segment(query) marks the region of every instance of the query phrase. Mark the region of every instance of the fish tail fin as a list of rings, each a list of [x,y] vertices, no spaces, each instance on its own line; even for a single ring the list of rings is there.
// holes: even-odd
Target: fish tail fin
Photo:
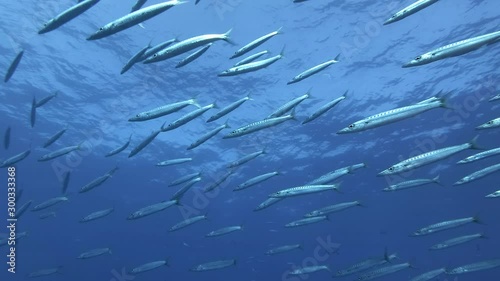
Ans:
[[[334,59],[334,61],[338,62],[341,54],[340,52]]]
[[[233,28],[232,28],[227,31],[227,32],[223,34],[223,40],[227,42],[232,45],[236,45],[236,44],[230,37],[231,31],[232,33]]]
[[[252,98],[250,93],[249,92],[246,96],[247,99],[249,100],[253,100],[253,98]]]
[[[77,150],[81,150],[82,145],[86,142],[84,141],[80,142],[77,146]]]
[[[480,150],[484,150],[484,148],[483,148],[478,145],[477,144],[477,140],[479,136],[480,135],[477,135],[469,142],[470,146],[471,149]]]
[[[298,119],[296,117],[296,110],[295,112],[296,107],[294,107],[291,112],[290,114],[290,118],[293,120],[298,121]]]
[[[201,106],[198,102],[197,100],[197,96],[194,97],[190,99],[193,101],[190,103],[198,108],[201,108]]]
[[[390,260],[391,260],[388,252],[388,248],[386,246],[384,249],[384,260],[388,262],[390,262]]]
[[[436,97],[439,98],[440,103],[440,107],[448,109],[455,109],[454,107],[450,106],[448,100],[449,100],[449,96],[448,94],[444,95],[440,95],[441,91],[440,93],[438,93]]]
[[[343,192],[340,188],[341,182],[340,182],[336,184],[334,184],[333,190],[339,193],[343,194]]]
[[[170,257],[166,257],[164,261],[165,261],[165,266],[170,267],[169,261]]]
[[[286,46],[285,44],[280,52],[280,56],[282,57],[285,57],[285,54]]]
[[[473,218],[473,222],[480,224],[485,225],[485,224],[481,219],[479,215],[480,214],[476,214]]]
[[[443,185],[440,180],[440,175],[438,175],[432,179],[433,182],[441,186],[443,186]]]
[[[346,90],[342,96],[342,97],[347,98],[348,95],[347,95],[349,91],[350,90]]]
[[[264,146],[264,148],[262,150],[262,154],[267,154],[268,152],[267,153],[268,146]]]
[[[113,254],[111,249],[108,249],[108,252],[111,256]]]
[[[484,239],[488,239],[490,238],[483,233],[478,234],[481,235],[478,237]]]
[[[231,128],[231,126],[229,124],[229,119],[225,121],[227,122],[224,123],[224,128]]]
[[[356,206],[365,207],[367,206],[363,203],[364,202],[357,200],[359,201],[354,201],[356,202]]]
[[[284,34],[283,30],[282,32],[283,27],[281,26],[280,28],[276,30],[276,34]]]
[[[314,97],[311,95],[312,87],[310,87],[306,93],[305,96],[306,94],[308,99],[309,98]]]

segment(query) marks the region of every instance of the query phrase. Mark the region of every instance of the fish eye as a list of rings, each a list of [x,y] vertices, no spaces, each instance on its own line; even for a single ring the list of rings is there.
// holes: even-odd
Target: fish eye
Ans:
[[[157,54],[154,54],[153,57],[157,57]]]
[[[486,123],[490,125],[493,124],[493,121],[489,121],[489,122]]]
[[[390,166],[389,171],[393,171],[394,169],[395,168],[391,167]]]
[[[423,57],[419,56],[414,59],[417,60],[417,61],[421,59]]]
[[[355,126],[355,124],[351,124],[350,126],[349,124],[349,128],[354,128]]]

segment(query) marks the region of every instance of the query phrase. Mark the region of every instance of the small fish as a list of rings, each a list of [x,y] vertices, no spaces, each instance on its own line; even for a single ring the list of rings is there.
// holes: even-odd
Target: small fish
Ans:
[[[124,74],[126,72],[135,64],[141,61],[141,58],[144,56],[145,52],[152,46],[149,44],[137,52],[134,56],[131,57],[123,67],[120,72],[120,74]]]
[[[498,154],[500,154],[500,146],[499,148],[491,149],[468,157],[456,163],[460,164],[473,162],[481,159],[497,155]]]
[[[430,234],[441,231],[449,229],[454,228],[470,223],[481,223],[480,219],[477,217],[466,217],[468,218],[463,218],[447,221],[445,221],[430,225],[426,227],[422,228],[415,232],[414,232],[412,236],[420,236]]]
[[[10,65],[5,76],[4,81],[6,83],[8,82],[13,75],[17,68],[23,56],[24,52],[24,50],[21,50],[16,56],[12,63]]]
[[[78,256],[77,259],[86,259],[95,257],[100,256],[106,254],[112,254],[112,252],[110,248],[100,248],[96,249],[93,249],[83,253]]]
[[[326,216],[316,216],[314,217],[310,217],[297,220],[286,224],[285,227],[289,228],[294,227],[302,226],[306,225],[323,221],[328,220],[330,219]]]
[[[80,188],[79,193],[82,193],[87,192],[101,185],[106,181],[113,176],[113,174],[120,168],[116,167],[115,167],[105,174],[93,180],[87,184]]]
[[[58,28],[73,19],[82,14],[100,1],[101,0],[87,0],[85,1],[79,1],[77,4],[62,12],[55,17],[46,22],[42,28],[38,32],[38,34],[44,34],[48,32],[52,31]]]
[[[141,58],[140,61],[143,61],[150,57],[156,53],[166,48],[170,45],[176,42],[178,42],[177,38],[173,38],[158,44],[146,50],[146,51]]]
[[[459,41],[439,48],[418,56],[414,59],[407,63],[402,66],[404,68],[419,66],[427,64],[447,58],[459,56],[476,50],[486,45],[489,45],[495,43],[500,42],[500,31],[496,31],[491,33]]]
[[[413,268],[413,266],[409,263],[403,263],[399,264],[395,264],[383,267],[366,273],[357,278],[358,281],[369,280],[388,275],[408,268]]]
[[[55,142],[65,133],[67,129],[66,128],[56,133],[52,136],[44,143],[43,148],[46,148]]]
[[[303,216],[306,217],[310,217],[321,216],[329,214],[334,212],[338,212],[352,207],[358,206],[362,206],[361,202],[359,201],[354,201],[350,202],[341,203],[333,205],[332,205],[316,210],[313,211]]]
[[[330,60],[315,66],[309,69],[308,69],[294,77],[288,82],[287,81],[287,85],[293,84],[301,81],[315,74],[316,74],[330,66],[339,62],[338,60],[340,56],[340,54],[339,54],[332,60]]]
[[[173,226],[169,229],[169,232],[171,232],[184,228],[193,224],[200,221],[208,219],[206,215],[199,215],[182,221]]]
[[[110,157],[115,155],[123,151],[129,146],[131,139],[132,135],[130,135],[128,141],[126,143],[119,147],[109,152],[104,156],[106,157]]]
[[[30,211],[39,211],[50,207],[62,202],[65,202],[69,200],[67,197],[63,196],[59,197],[57,197],[49,199],[33,207],[34,208]]]
[[[312,181],[307,183],[307,185],[321,185],[330,183],[341,177],[345,175],[350,174],[355,170],[357,169],[366,167],[366,164],[362,163],[358,164],[357,164],[350,166],[345,167],[331,171],[317,178]]]
[[[286,245],[273,248],[269,250],[264,254],[268,255],[272,255],[279,254],[291,251],[296,249],[300,249],[303,250],[303,248],[301,244],[294,244],[290,245]]]
[[[35,96],[32,101],[32,105],[30,115],[30,123],[32,128],[34,127],[36,120],[36,106],[37,102]]]
[[[87,38],[87,40],[95,40],[104,38],[139,24],[162,13],[171,8],[177,5],[183,4],[186,1],[172,0],[156,4],[143,8],[128,14],[116,20],[109,23],[102,27],[92,35]]]
[[[485,196],[487,198],[499,198],[500,196],[500,190],[496,191],[490,194]]]
[[[308,274],[316,272],[323,270],[325,270],[329,272],[331,272],[330,268],[328,266],[324,265],[317,265],[313,266],[309,266],[296,269],[293,270],[288,272],[289,275],[301,275]]]
[[[260,204],[253,210],[255,211],[259,211],[269,207],[270,206],[284,199],[285,198],[278,198],[270,197]]]
[[[245,64],[233,67],[230,68],[218,74],[219,77],[234,76],[246,73],[254,72],[265,68],[271,65],[280,60],[284,57],[284,52],[285,48],[283,48],[279,55],[267,59],[256,61],[255,61]]]
[[[236,265],[236,261],[235,259],[231,259],[229,260],[222,260],[210,262],[198,265],[195,266],[190,269],[190,271],[198,272],[205,271],[221,269]]]
[[[243,226],[242,225],[238,225],[236,226],[232,226],[226,227],[216,230],[212,231],[205,235],[205,237],[213,237],[225,235],[236,231],[240,231],[243,230]]]
[[[192,62],[200,57],[211,47],[213,43],[209,43],[200,49],[191,54],[179,62],[175,67],[175,68],[179,68],[184,66]]]
[[[490,102],[500,100],[500,94],[498,94],[494,96],[489,100]]]
[[[148,1],[146,0],[137,0],[135,4],[132,7],[130,13],[134,12],[142,8],[142,6]]]
[[[227,172],[219,178],[214,182],[205,188],[204,191],[205,193],[209,192],[213,190],[219,186],[227,180],[234,172],[233,170],[230,170]]]
[[[165,201],[155,204],[150,205],[142,208],[134,212],[127,217],[127,220],[133,220],[141,218],[157,213],[170,207],[174,205],[178,204],[178,200],[171,200],[169,201]]]
[[[500,127],[500,117],[495,119],[494,119],[487,122],[477,127],[476,126],[476,130],[488,129]]]
[[[439,0],[419,0],[401,10],[396,13],[390,18],[384,22],[384,26],[401,20],[420,11],[429,6],[437,2]]]
[[[243,55],[253,50],[261,45],[273,37],[277,35],[282,33],[281,31],[282,27],[279,28],[279,29],[256,39],[242,47],[233,54],[230,58],[231,59],[242,56]]]
[[[12,166],[17,163],[28,157],[31,152],[31,149],[29,149],[25,151],[11,157],[5,160],[0,164],[0,168],[4,168],[7,167]]]
[[[339,190],[339,184],[332,184],[330,185],[310,185],[294,187],[286,189],[270,194],[269,197],[284,198],[288,197],[304,195],[333,190],[338,192]]]
[[[52,217],[56,217],[56,213],[54,212],[46,212],[48,213],[44,213],[40,215],[39,214],[39,219],[46,219]]]
[[[290,101],[286,103],[280,107],[266,118],[267,119],[275,118],[278,117],[283,116],[283,115],[297,106],[302,102],[307,99],[311,97],[310,90],[307,93]]]
[[[169,187],[181,184],[193,179],[194,178],[200,177],[201,173],[202,172],[198,172],[190,174],[181,177],[173,181],[169,184]]]
[[[42,156],[42,157],[38,159],[39,162],[46,161],[48,161],[65,155],[77,150],[81,150],[81,147],[83,143],[80,144],[75,146],[73,146],[65,147]]]
[[[442,274],[446,272],[446,268],[441,268],[434,270],[424,273],[413,278],[409,281],[426,281],[431,280]]]
[[[153,141],[158,135],[161,131],[162,130],[158,130],[154,131],[145,139],[136,147],[132,150],[128,156],[129,159],[137,154]]]
[[[265,50],[260,52],[249,56],[245,58],[233,65],[233,67],[236,67],[242,65],[247,64],[254,61],[262,56],[267,54],[270,53],[269,51]]]
[[[10,144],[11,128],[10,125],[6,130],[4,136],[4,148],[7,150],[9,148]]]
[[[466,235],[451,239],[445,241],[434,245],[429,248],[431,250],[439,250],[448,248],[454,246],[460,245],[479,238],[485,238],[484,234],[480,233],[476,233],[478,234]]]
[[[439,175],[432,179],[418,179],[401,182],[397,184],[390,185],[389,187],[383,189],[383,191],[396,191],[420,186],[432,183],[435,183],[441,185],[440,181],[439,180]]]
[[[262,150],[251,153],[235,161],[231,162],[228,166],[228,168],[235,168],[244,164],[258,157],[259,156],[267,153],[265,149],[262,149]]]
[[[500,171],[500,163],[485,168],[466,176],[455,183],[453,184],[455,185],[459,185],[471,182],[483,177],[484,177],[495,172]]]
[[[303,121],[302,124],[305,124],[310,122],[316,119],[334,107],[339,103],[345,99],[346,99],[348,91],[346,91],[343,96],[342,96],[327,103],[320,107]]]
[[[180,200],[189,189],[195,184],[201,181],[201,177],[197,177],[189,181],[180,189],[172,196],[170,200]]]
[[[206,122],[211,122],[216,120],[228,114],[239,107],[240,106],[245,102],[248,100],[252,100],[250,97],[250,95],[247,95],[247,96],[239,100],[232,103],[225,107],[215,114],[210,117]]]
[[[54,98],[57,97],[58,93],[58,91],[57,90],[54,94],[47,96],[43,98],[36,103],[36,107],[38,108],[44,105]]]
[[[383,257],[370,258],[359,262],[345,269],[340,270],[336,272],[335,276],[337,277],[351,275],[355,273],[370,269],[371,268],[386,264],[398,258],[397,254],[393,254],[389,255],[387,251],[388,250],[386,250]]]
[[[34,201],[30,200],[29,201],[22,205],[21,207],[17,208],[15,215],[15,218],[18,219],[26,212],[32,203]]]
[[[109,215],[110,214],[114,211],[114,208],[107,208],[109,209],[100,210],[92,213],[86,216],[80,220],[80,223],[82,223],[96,220],[104,217]]]
[[[27,275],[28,278],[32,278],[46,276],[53,275],[59,273],[62,267],[63,266],[58,266],[60,267],[54,268],[44,269],[33,272]]]
[[[261,120],[262,121],[257,121],[236,129],[231,132],[223,137],[225,139],[238,137],[246,135],[254,132],[273,127],[289,120],[297,120],[295,117],[295,111],[293,108],[290,114],[279,117]]]
[[[483,261],[465,265],[446,271],[446,274],[451,274],[451,275],[467,273],[479,271],[500,267],[500,259],[495,259],[491,260]]]
[[[196,100],[193,98],[191,99],[170,104],[159,107],[140,113],[133,117],[128,120],[129,122],[144,121],[155,119],[164,116],[174,113],[190,105],[193,105],[200,108],[200,107]]]
[[[275,176],[280,175],[280,172],[276,171],[272,171],[274,172],[271,172],[259,175],[248,180],[238,185],[233,191],[239,191],[258,184],[271,178]]]
[[[156,261],[144,264],[137,267],[136,267],[130,271],[130,274],[137,274],[152,270],[163,266],[169,266],[168,259],[167,257],[165,260]]]
[[[157,166],[161,166],[161,167],[165,166],[176,165],[192,161],[194,159],[190,158],[181,158],[177,159],[173,159],[160,162],[155,165]]]
[[[216,135],[222,130],[230,127],[227,122],[226,123],[210,131],[195,141],[196,142],[191,143],[187,149],[188,150],[194,149],[207,141]]]
[[[217,106],[215,102],[213,103],[197,109],[188,113],[184,115],[178,119],[172,122],[165,127],[164,125],[162,126],[161,131],[164,132],[172,130],[180,127],[184,125],[198,117],[202,115],[209,110],[213,108],[217,108]]]

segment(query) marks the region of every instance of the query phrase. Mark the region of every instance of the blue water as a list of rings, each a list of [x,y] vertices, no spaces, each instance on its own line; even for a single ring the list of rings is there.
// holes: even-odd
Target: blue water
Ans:
[[[0,12],[0,66],[5,70],[21,48],[26,52],[12,80],[0,86],[0,131],[12,127],[11,148],[1,149],[0,158],[6,158],[32,147],[31,156],[17,164],[17,187],[25,190],[18,204],[31,200],[36,204],[61,194],[62,179],[60,169],[70,170],[69,201],[53,208],[58,216],[41,221],[37,213],[28,211],[17,223],[18,232],[28,231],[30,235],[17,243],[17,274],[6,273],[7,247],[2,247],[1,280],[26,280],[26,275],[36,270],[62,266],[60,273],[43,280],[131,280],[115,276],[147,262],[170,258],[170,267],[160,268],[132,278],[139,280],[330,280],[330,273],[324,271],[301,277],[287,277],[285,273],[295,265],[326,264],[335,272],[365,258],[381,256],[385,247],[399,255],[399,262],[409,261],[416,267],[383,278],[387,280],[403,280],[440,267],[451,267],[500,257],[499,199],[483,198],[500,188],[498,173],[455,188],[451,185],[463,176],[499,162],[499,156],[460,166],[454,163],[477,151],[467,151],[413,171],[404,179],[431,178],[440,173],[444,187],[433,185],[392,193],[381,192],[392,180],[375,175],[399,161],[430,150],[464,143],[479,135],[478,143],[487,149],[500,146],[498,129],[475,131],[475,127],[499,116],[500,104],[487,101],[498,92],[500,45],[488,46],[466,55],[404,70],[400,66],[420,54],[446,44],[499,30],[500,20],[497,0],[444,0],[395,24],[381,26],[388,17],[413,1],[307,1],[296,5],[290,1],[202,0],[196,7],[193,1],[174,8],[138,26],[97,41],[84,40],[99,27],[127,13],[135,1],[104,0],[63,27],[41,36],[36,33],[45,22],[77,1],[2,1]],[[133,159],[126,155],[151,132],[195,108],[190,106],[175,114],[147,122],[131,123],[126,120],[139,112],[169,103],[196,97],[202,106],[215,101],[222,107],[250,93],[253,98],[227,117],[233,129],[263,118],[284,103],[310,90],[313,96],[296,108],[301,121],[318,107],[349,90],[348,98],[322,117],[306,125],[291,121],[274,128],[236,139],[222,140],[227,130],[191,152],[184,149],[205,132],[225,122],[226,117],[207,125],[205,121],[215,110],[174,131],[162,133]],[[206,33],[222,33],[232,28],[236,46],[217,41],[200,59],[179,70],[174,67],[184,56],[149,65],[136,64],[126,75],[118,74],[129,58],[151,41],[157,43],[176,37],[183,39]],[[404,121],[360,133],[340,135],[334,133],[353,122],[373,114],[427,99],[442,90],[447,93],[451,109],[436,109]],[[303,184],[329,171],[364,161],[368,166],[340,179],[343,193],[324,193],[288,199],[257,213],[252,210],[276,190]],[[285,57],[265,70],[235,77],[216,77],[239,59],[228,59],[240,46],[283,26],[283,32],[254,51],[268,50],[276,56],[285,45]],[[127,222],[126,217],[139,208],[168,199],[178,188],[166,186],[177,177],[201,170],[204,179],[182,198],[184,208],[175,207],[139,220]],[[361,200],[366,207],[356,207],[330,216],[330,221],[292,229],[282,227],[308,212],[327,205],[354,200]],[[197,205],[198,192],[225,173],[227,163],[265,147],[268,153],[241,167],[220,189],[219,194]],[[473,224],[423,237],[409,237],[410,233],[430,224],[479,214],[484,224]],[[427,248],[448,238],[480,232],[489,238],[432,253]],[[339,63],[297,84],[286,86],[287,81],[304,70],[340,55]],[[189,268],[207,261],[237,258],[235,267],[209,272],[189,272]],[[284,174],[237,193],[231,189],[252,176],[278,170]],[[456,276],[442,276],[440,280],[495,280],[500,275],[500,268]],[[53,150],[83,142],[84,149],[48,163],[36,159]],[[167,230],[186,216],[185,209],[194,211],[188,215],[207,214],[209,219],[174,233]],[[38,110],[35,128],[30,128],[29,117],[33,96],[39,99],[58,90],[61,94]],[[118,165],[120,169],[106,183],[85,194],[77,193],[82,186]],[[272,247],[303,242],[305,249],[271,257],[263,254]],[[243,224],[245,230],[216,238],[204,238],[205,234],[220,227]],[[75,259],[81,252],[100,247],[111,247],[113,254],[86,260]],[[111,216],[85,224],[77,222],[90,212],[115,207]],[[158,161],[193,156],[192,163],[161,168],[154,166]],[[40,147],[49,136],[67,126],[67,133],[47,150]],[[124,152],[109,159],[103,155],[126,142],[132,133],[132,145]],[[330,241],[340,248],[337,253],[326,255],[321,241]],[[1,190],[1,217],[6,218],[6,188]],[[2,169],[1,186],[7,186],[7,171]],[[355,275],[340,280],[355,280]]]

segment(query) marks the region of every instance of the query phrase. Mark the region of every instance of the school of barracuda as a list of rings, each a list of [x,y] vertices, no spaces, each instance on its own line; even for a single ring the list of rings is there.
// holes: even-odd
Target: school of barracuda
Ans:
[[[227,28],[226,32],[200,35],[184,39],[174,38],[155,45],[149,44],[136,52],[120,70],[121,75],[132,70],[135,64],[160,64],[164,61],[181,55],[185,56],[175,67],[183,67],[196,60],[201,60],[206,52],[220,44],[235,45],[230,36],[238,29]],[[194,98],[166,104],[156,108],[137,108],[138,113],[130,118],[128,122],[141,122],[164,117],[187,108],[190,110],[171,123],[166,122],[146,138],[138,141],[128,154],[129,159],[144,150],[159,135],[184,126],[193,120],[218,107],[216,102],[203,106]],[[221,126],[208,126],[207,133],[200,133],[198,138],[185,150],[192,150],[217,136],[222,131],[235,126],[218,140],[243,137],[258,131],[265,131],[286,122],[297,120],[296,110],[304,100],[315,98],[311,90],[280,106],[265,118],[248,124],[233,124],[226,119]],[[377,167],[379,177],[403,173],[453,156],[464,151],[484,150],[460,160],[457,164],[465,164],[500,155],[500,147],[484,149],[479,145],[480,139],[472,132],[468,132],[471,141],[437,149],[397,162],[389,168]],[[453,110],[448,104],[447,93],[440,92],[425,100],[372,115],[348,125],[336,134],[352,134],[403,121],[432,110]],[[381,257],[368,257],[349,267],[333,271],[332,265],[306,266],[289,271],[288,275],[302,275],[325,271],[337,278],[360,273],[356,280],[370,280],[414,267],[413,263],[408,262],[396,263],[397,255],[386,252]],[[344,191],[338,179],[361,168],[369,168],[363,162],[336,169],[307,183],[298,183],[294,186],[285,186],[268,195],[253,211],[260,211],[291,197],[308,196],[325,192],[336,192],[341,195]],[[215,79],[232,79],[227,77],[268,69],[285,58],[285,46],[278,55],[262,59],[269,54],[268,50],[250,53],[270,40],[279,40],[280,34],[288,31],[286,27],[280,27],[235,50],[229,59],[247,56],[229,68],[214,74]],[[174,12],[190,1],[173,0],[145,6],[147,0],[137,0],[129,13],[101,27],[85,39],[90,41],[102,40],[165,13]],[[498,48],[492,45],[500,41],[500,30],[486,34],[477,33],[470,38],[439,47],[418,56],[406,63],[402,64],[402,68],[417,67],[469,53],[481,48]],[[157,213],[182,203],[183,196],[205,177],[201,171],[187,174],[171,182],[169,186],[182,185],[169,200],[159,200],[137,210],[131,210],[127,220],[137,220]],[[331,214],[354,208],[366,207],[361,201],[344,202],[321,206],[288,223],[283,227],[301,227],[315,223],[328,223]],[[433,279],[443,274],[454,275],[500,267],[500,259],[490,259],[450,268],[445,263],[434,268],[421,269],[423,273],[410,279],[414,281]],[[416,231],[408,236],[422,236],[455,229],[467,224],[481,223],[478,216],[458,218],[444,218],[436,214],[436,218],[429,218],[429,226],[415,226]],[[52,32],[92,8],[100,0],[84,0],[67,9],[40,26],[39,36]],[[64,176],[61,196],[50,198],[33,206],[33,199],[18,207],[16,218],[20,217],[31,207],[31,211],[36,212],[48,209],[56,205],[71,205],[67,190],[71,175],[68,171]],[[263,149],[249,154],[226,165],[227,171],[206,188],[204,192],[212,192],[237,172],[237,168],[259,157],[264,157],[271,152]],[[341,53],[307,69],[287,79],[289,85],[301,82],[319,73],[344,62]],[[425,9],[430,11],[437,0],[419,0],[393,14],[383,25],[393,24]],[[234,191],[250,194],[252,187],[276,177],[287,177],[281,170],[271,170],[266,173],[258,174],[236,185]],[[386,187],[383,191],[392,192],[429,185],[442,185],[439,174],[433,177],[409,179]],[[217,270],[235,266],[238,258],[218,257],[215,252],[213,260],[205,261],[186,269],[195,272]],[[451,234],[449,239],[429,246],[429,250],[438,251],[487,237],[482,233],[472,233],[456,237]],[[303,121],[302,126],[322,117],[352,95],[345,89],[344,94],[324,103]],[[154,260],[145,257],[143,265],[131,265],[130,274],[134,275],[170,265],[170,258]],[[253,99],[247,94],[211,115],[206,122],[210,123],[226,116]],[[119,171],[118,165],[103,175],[97,176],[79,189],[78,193],[90,192],[113,178]],[[49,161],[82,149],[81,143],[55,149],[37,157],[40,162]],[[454,185],[462,185],[500,171],[500,163],[474,172],[456,181]],[[220,227],[200,235],[207,237],[229,236],[236,232],[251,231],[243,224]],[[29,119],[32,128],[36,125],[37,110],[55,98],[63,99],[63,93],[57,92],[38,101],[33,97]],[[179,231],[192,225],[210,220],[210,213],[191,217],[172,225],[169,232]],[[32,155],[31,147],[0,161],[1,168],[12,166]],[[74,218],[81,223],[86,223],[107,217],[115,211],[113,207],[91,212],[82,218]],[[304,248],[302,243],[278,246],[262,251],[263,255],[282,254]],[[4,83],[11,81],[25,54],[23,49],[13,59],[4,76]],[[112,254],[111,248],[95,248],[74,256],[79,259],[87,259]],[[156,166],[188,165],[196,159],[189,157],[173,159],[160,159]],[[72,133],[65,126],[46,140],[42,148],[47,148],[57,142],[63,135]],[[61,266],[34,271],[26,277],[30,278],[53,275],[61,272]],[[500,117],[477,125],[476,130],[499,130]],[[121,146],[102,156],[109,157],[122,153],[131,145],[132,135]],[[4,148],[8,150],[11,140],[11,128],[7,127],[4,139]],[[39,219],[49,219],[57,216],[53,210],[39,215]],[[487,194],[485,198],[500,198],[500,190]],[[494,103],[500,100],[499,94],[488,100]],[[27,236],[27,232],[18,233],[17,240]],[[292,3],[313,2],[304,0],[293,0]],[[7,245],[7,239],[0,240],[0,246]],[[196,0],[190,3],[196,5],[205,1]],[[18,202],[22,194],[21,189],[16,197]]]

